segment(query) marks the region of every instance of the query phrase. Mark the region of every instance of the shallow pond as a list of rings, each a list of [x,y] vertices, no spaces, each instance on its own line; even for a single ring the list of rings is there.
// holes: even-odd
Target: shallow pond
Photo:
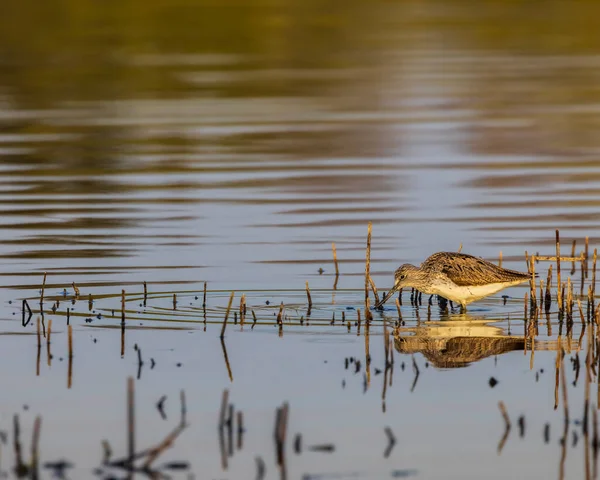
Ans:
[[[109,442],[113,461],[128,455],[127,378],[135,379],[136,452],[160,443],[179,423],[181,390],[185,391],[186,429],[150,464],[173,478],[259,478],[264,467],[264,478],[595,478],[598,349],[594,325],[583,327],[576,302],[572,322],[558,314],[555,263],[551,307],[533,322],[523,306],[528,285],[510,288],[470,306],[467,313],[442,309],[425,295],[417,306],[404,291],[400,315],[391,301],[366,330],[364,303],[365,253],[368,221],[373,222],[371,273],[379,289],[387,290],[400,263],[420,263],[433,252],[459,250],[525,272],[525,254],[555,255],[555,230],[560,228],[562,256],[588,254],[587,262],[562,262],[562,281],[570,278],[587,316],[587,290],[593,279],[592,255],[600,237],[599,41],[594,21],[600,10],[592,1],[576,11],[556,4],[542,18],[528,5],[455,2],[302,2],[162,2],[153,0],[125,5],[50,3],[37,12],[12,1],[12,15],[0,17],[0,335],[2,395],[0,410],[0,472],[13,479],[18,458],[14,448],[14,414],[20,421],[23,464],[29,463],[35,418],[40,415],[40,479],[61,473],[55,462],[66,459],[65,479],[126,477],[119,465],[103,466],[103,439]],[[275,436],[276,410],[288,402],[283,460],[278,466]],[[234,415],[220,439],[218,427],[224,390]],[[235,292],[223,341],[219,338],[231,292]],[[394,338],[386,369],[385,328]],[[551,261],[538,261],[536,270],[543,281]],[[569,420],[564,437],[564,394],[568,396]],[[38,311],[45,271],[43,322]],[[309,315],[305,284],[309,282],[313,304]],[[499,402],[505,407],[511,426],[507,433]],[[339,277],[334,272],[332,242],[339,262]],[[34,312],[23,316],[23,298]],[[69,353],[69,325],[72,329],[72,357]],[[238,411],[244,419],[238,438]],[[239,309],[244,294],[247,314]]]

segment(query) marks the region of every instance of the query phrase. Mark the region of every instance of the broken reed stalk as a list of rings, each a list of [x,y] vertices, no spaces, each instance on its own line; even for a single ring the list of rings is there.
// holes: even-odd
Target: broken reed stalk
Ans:
[[[72,284],[72,285],[74,292],[75,297],[78,299],[80,295],[80,291],[79,289],[73,281]]]
[[[124,289],[123,288],[121,295],[121,320],[123,326],[125,323],[125,296],[126,294]]]
[[[245,294],[242,294],[240,301],[240,326],[243,327],[244,325],[245,318],[246,304],[246,299]]]
[[[308,307],[309,309],[312,308],[312,300],[308,281],[306,281],[306,292],[308,303]]]
[[[546,312],[549,312],[551,303],[551,294],[552,272],[552,265],[550,265],[548,269],[547,275],[547,279],[545,295],[545,308]]]
[[[501,267],[502,267],[503,255],[501,250],[499,253],[499,261],[498,266]]]
[[[557,273],[557,283],[558,287],[557,292],[557,301],[559,310],[563,310],[563,302],[561,288],[561,281],[560,258],[560,238],[559,231],[557,228],[555,232],[556,244],[556,251]]]
[[[253,319],[253,323],[251,328],[255,328],[254,327],[257,322],[257,318],[255,313],[254,310],[251,310],[252,315]]]
[[[283,300],[280,304],[279,313],[278,311],[277,319],[277,323],[278,325],[282,325],[283,321],[283,315],[284,305]]]
[[[463,246],[462,242],[461,242],[457,251],[459,253],[461,253]]]
[[[227,324],[228,318],[232,304],[235,292],[232,291],[230,295],[230,296],[227,308],[221,330],[220,337],[223,340],[224,336]]]
[[[379,298],[376,286],[371,276],[369,274],[369,283],[372,290],[375,298],[376,304],[379,304]]]
[[[44,295],[46,282],[47,274],[47,272],[44,272],[43,281],[41,289],[40,304],[40,310],[43,310]]]
[[[146,306],[147,300],[147,283],[145,280],[143,283],[144,298],[143,296],[143,305]]]
[[[127,427],[128,449],[128,466],[131,471],[133,468],[133,463],[135,456],[135,400],[134,381],[133,377],[128,377],[127,382]]]
[[[586,263],[585,266],[586,271],[587,269],[587,261],[589,257],[589,236],[586,236],[585,239],[585,246],[584,255]]]
[[[337,257],[336,246],[334,242],[332,242],[332,248],[334,264],[335,268],[336,276],[337,278],[339,275],[339,269]]]
[[[207,283],[205,280],[204,284],[203,297],[203,308],[204,310],[206,306],[207,290]]]
[[[567,280],[567,300],[566,305],[568,313],[568,314],[572,316],[573,298],[572,294],[573,292],[573,288],[570,277],[568,277]]]
[[[399,320],[402,321],[402,316],[400,303],[398,297],[397,299],[396,297],[395,302],[397,308]]]
[[[531,255],[530,260],[530,272],[531,276],[530,281],[530,301],[532,306],[536,305],[537,303],[536,291],[535,272],[535,255]]]
[[[173,295],[173,310],[176,310],[177,306],[177,296],[175,292]]]
[[[580,315],[582,325],[586,323],[582,307],[580,299],[577,299],[577,302]]]
[[[572,243],[571,254],[571,258],[573,258],[575,257],[576,247],[576,240],[574,239]],[[576,265],[575,260],[572,260],[571,263],[572,263],[571,270],[570,274],[572,275],[575,273],[576,269]]]
[[[368,231],[367,240],[366,255],[365,278],[365,319],[367,323],[371,320],[372,316],[370,311],[369,298],[369,289],[370,267],[370,256],[371,246],[372,226],[372,222],[368,222]]]

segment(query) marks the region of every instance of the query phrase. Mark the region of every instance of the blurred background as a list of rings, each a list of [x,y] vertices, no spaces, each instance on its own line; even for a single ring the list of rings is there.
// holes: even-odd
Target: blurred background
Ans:
[[[374,269],[387,275],[401,261],[420,261],[434,250],[454,250],[463,242],[465,251],[488,257],[519,255],[552,242],[554,228],[571,229],[575,235],[598,235],[599,210],[600,37],[597,27],[600,5],[593,1],[570,2],[490,1],[362,1],[264,0],[86,2],[63,0],[42,3],[9,1],[0,21],[0,176],[2,284],[23,284],[21,276],[48,270],[65,274],[64,280],[122,282],[210,280],[229,289],[233,280],[244,286],[300,285],[321,266],[331,274],[330,242],[336,241],[343,273],[360,275],[367,221],[374,221]],[[344,280],[340,287],[354,287],[353,280]]]

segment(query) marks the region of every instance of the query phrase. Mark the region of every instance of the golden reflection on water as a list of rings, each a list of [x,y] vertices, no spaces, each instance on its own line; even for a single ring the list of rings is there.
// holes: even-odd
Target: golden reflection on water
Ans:
[[[420,325],[398,329],[394,339],[394,346],[399,353],[409,354],[420,353],[432,363],[436,368],[458,368],[465,367],[491,356],[495,356],[514,351],[532,350],[532,340],[524,335],[511,335],[507,334],[504,327],[495,325],[498,321],[464,315],[453,315],[451,320],[440,322],[429,322],[425,325]],[[572,342],[568,339],[539,340],[535,339],[535,349],[555,351],[561,348],[566,348],[564,342]]]

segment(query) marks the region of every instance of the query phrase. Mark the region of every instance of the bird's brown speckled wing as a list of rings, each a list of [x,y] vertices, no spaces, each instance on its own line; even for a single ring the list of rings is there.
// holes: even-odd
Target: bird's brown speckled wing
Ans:
[[[466,254],[454,252],[440,252],[429,256],[421,266],[422,269],[435,273],[443,273],[458,286],[473,286],[504,282],[523,281],[529,279],[530,274],[502,268],[494,264],[477,257]]]

